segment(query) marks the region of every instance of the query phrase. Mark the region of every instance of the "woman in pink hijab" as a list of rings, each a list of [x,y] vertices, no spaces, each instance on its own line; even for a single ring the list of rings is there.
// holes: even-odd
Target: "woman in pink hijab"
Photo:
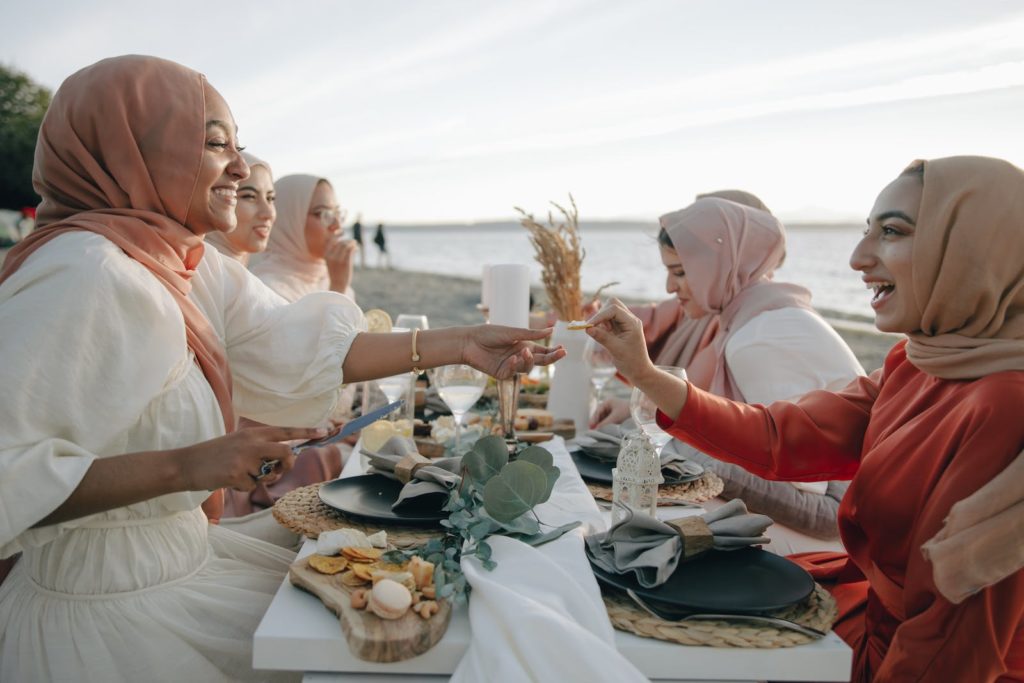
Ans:
[[[332,291],[355,297],[351,287],[355,255],[358,246],[355,240],[342,239],[341,226],[346,213],[339,205],[333,186],[325,179],[310,175],[297,174],[282,177],[275,182],[277,217],[266,251],[251,260],[250,271],[288,301],[294,301],[311,292]]]
[[[719,197],[705,196],[682,210],[661,216],[659,240],[662,260],[668,272],[667,289],[674,294],[688,321],[712,320],[685,367],[692,382],[718,395],[749,403],[768,403],[775,400],[794,400],[815,389],[839,389],[864,372],[852,352],[834,330],[810,307],[811,293],[798,285],[776,282],[771,277],[786,251],[784,226],[769,213]],[[725,482],[724,494],[710,506],[741,497],[752,510],[771,516],[777,523],[771,528],[771,550],[780,554],[823,549],[838,550],[837,510],[848,485],[838,481],[796,485],[765,480],[730,464],[718,461],[678,441],[668,445],[720,475]]]
[[[295,554],[209,523],[199,505],[223,488],[253,490],[271,460],[287,471],[295,460],[286,441],[320,436],[345,384],[443,364],[468,363],[502,377],[562,356],[531,341],[551,333],[490,326],[428,330],[418,334],[367,334],[363,314],[348,297],[324,291],[289,305],[236,263],[205,246],[205,235],[235,228],[237,191],[248,175],[231,109],[201,74],[164,59],[130,56],[103,60],[70,76],[57,91],[39,131],[32,182],[41,199],[38,229],[8,253],[0,275],[0,383],[9,398],[0,403],[0,558],[23,554],[0,588],[0,680],[123,680],[254,681],[280,677],[252,670],[252,635]],[[275,426],[235,430],[237,414]]]

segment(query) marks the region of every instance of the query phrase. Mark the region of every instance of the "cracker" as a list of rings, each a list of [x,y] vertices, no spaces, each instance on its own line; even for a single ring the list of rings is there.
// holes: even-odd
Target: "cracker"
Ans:
[[[330,575],[337,574],[345,570],[349,566],[349,561],[346,557],[327,556],[315,554],[310,556],[308,564],[313,569],[320,573]]]

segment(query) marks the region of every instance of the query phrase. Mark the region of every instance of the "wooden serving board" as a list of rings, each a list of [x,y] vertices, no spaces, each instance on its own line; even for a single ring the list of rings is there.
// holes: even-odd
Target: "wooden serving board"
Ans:
[[[451,615],[450,603],[446,600],[438,602],[440,608],[438,613],[425,620],[410,609],[404,616],[396,620],[385,620],[366,610],[360,610],[352,608],[350,594],[354,589],[343,585],[339,578],[340,574],[325,575],[307,566],[309,558],[305,557],[295,561],[289,569],[289,578],[292,584],[317,596],[326,607],[338,615],[342,630],[352,653],[363,660],[378,662],[395,662],[405,660],[426,652],[438,642],[447,630]]]

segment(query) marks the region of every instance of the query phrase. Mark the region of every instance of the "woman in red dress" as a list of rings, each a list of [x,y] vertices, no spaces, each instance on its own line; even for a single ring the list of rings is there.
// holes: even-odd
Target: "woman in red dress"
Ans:
[[[864,236],[849,261],[872,291],[878,329],[908,335],[888,355],[883,368],[836,393],[816,390],[797,401],[752,406],[718,397],[656,370],[645,353],[641,323],[617,301],[593,317],[589,333],[615,355],[619,371],[658,402],[662,427],[699,449],[766,478],[801,481],[853,478],[839,511],[840,530],[848,555],[799,557],[818,579],[830,586],[841,610],[835,629],[854,649],[853,681],[1024,681],[1024,573],[1019,568],[1019,547],[1002,552],[1015,558],[1001,577],[978,582],[969,597],[947,595],[935,585],[937,570],[921,548],[941,531],[952,506],[995,480],[1019,503],[1023,487],[1000,477],[1024,448],[1024,422],[1020,416],[1024,384],[1024,171],[1004,161],[978,157],[957,157],[916,163],[883,190],[873,207]],[[1000,534],[1019,531],[1019,518],[1003,518]],[[993,533],[991,526],[979,525],[977,534]]]

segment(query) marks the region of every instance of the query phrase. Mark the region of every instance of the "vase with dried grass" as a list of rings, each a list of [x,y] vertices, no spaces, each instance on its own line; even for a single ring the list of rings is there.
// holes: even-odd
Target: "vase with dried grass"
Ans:
[[[580,237],[577,206],[570,193],[570,210],[555,202],[550,202],[560,215],[558,223],[550,210],[546,226],[519,207],[515,208],[535,250],[535,258],[542,268],[542,279],[550,305],[558,317],[552,337],[552,345],[560,344],[566,348],[566,356],[553,366],[547,407],[556,419],[572,419],[578,433],[583,433],[588,426],[591,383],[590,379],[591,369],[584,359],[584,351],[587,337],[584,331],[568,330],[568,323],[583,318],[583,298],[580,282],[581,269],[585,254]]]

